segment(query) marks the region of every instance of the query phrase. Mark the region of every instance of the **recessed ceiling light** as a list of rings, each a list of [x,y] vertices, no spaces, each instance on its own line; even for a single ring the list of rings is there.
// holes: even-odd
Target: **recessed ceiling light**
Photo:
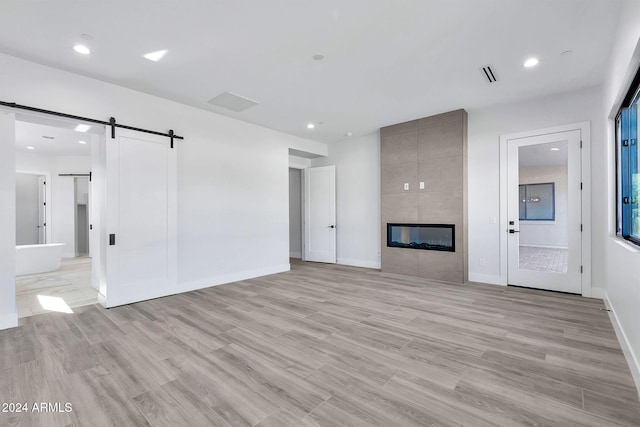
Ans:
[[[85,40],[92,40],[93,38],[90,34],[84,33],[82,35],[81,33],[81,38]]]
[[[568,56],[572,54],[573,53],[572,50],[566,50],[560,53],[562,54],[560,55],[564,56]]]
[[[314,56],[313,54],[313,59],[317,61],[320,61],[324,59],[324,55],[320,54],[315,54]]]
[[[26,148],[29,150],[35,150],[35,147],[33,146],[27,146]]]
[[[149,60],[154,62],[158,62],[160,60],[165,56],[168,51],[165,49],[148,53],[143,55],[143,57]]]
[[[74,51],[75,51],[78,53],[85,55],[89,55],[91,52],[91,51],[87,46],[78,44],[73,47]]]
[[[75,131],[82,132],[87,132],[91,127],[92,126],[84,124],[80,124],[75,127]]]
[[[42,138],[52,140],[56,138],[52,136],[43,135]]]
[[[560,151],[560,149],[556,147],[554,147],[549,149],[552,151]]]
[[[83,140],[78,141],[79,144],[83,144],[83,145],[87,144],[87,142]]]
[[[316,126],[312,123],[309,123],[305,126],[309,129],[314,129],[315,127]]]
[[[538,65],[539,61],[537,58],[533,57],[528,59],[524,62],[524,67],[529,68],[533,67],[537,65]]]
[[[353,133],[351,132],[347,132],[345,135],[349,137],[353,135]]]

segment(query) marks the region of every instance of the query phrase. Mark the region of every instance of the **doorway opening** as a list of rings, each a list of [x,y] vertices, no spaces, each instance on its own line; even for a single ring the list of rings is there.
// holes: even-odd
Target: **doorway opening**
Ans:
[[[90,231],[91,213],[91,184],[88,177],[92,166],[92,141],[97,135],[76,130],[77,123],[20,114],[15,120],[16,179],[16,306],[19,318],[50,312],[72,313],[75,307],[98,303],[98,293],[92,282],[91,235]]]
[[[302,259],[303,250],[302,237],[303,236],[302,219],[303,206],[302,201],[302,169],[289,168],[289,257],[295,259]]]

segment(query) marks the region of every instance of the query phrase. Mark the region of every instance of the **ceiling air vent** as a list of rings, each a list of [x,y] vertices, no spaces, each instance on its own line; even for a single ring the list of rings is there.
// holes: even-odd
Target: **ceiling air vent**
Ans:
[[[494,83],[498,80],[494,70],[493,69],[491,65],[486,65],[481,68],[481,72],[486,82],[490,83]]]
[[[210,104],[224,108],[228,109],[235,112],[241,112],[246,110],[259,104],[259,103],[255,101],[245,97],[229,92],[224,92],[209,101],[209,105]]]

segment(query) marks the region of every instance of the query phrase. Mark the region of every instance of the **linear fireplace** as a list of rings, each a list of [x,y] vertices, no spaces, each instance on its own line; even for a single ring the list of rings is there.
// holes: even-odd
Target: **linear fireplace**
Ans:
[[[387,246],[392,247],[455,252],[455,225],[449,224],[409,224],[387,223]]]

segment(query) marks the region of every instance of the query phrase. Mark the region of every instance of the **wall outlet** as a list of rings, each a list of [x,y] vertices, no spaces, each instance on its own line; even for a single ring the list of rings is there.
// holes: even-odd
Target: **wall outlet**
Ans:
[[[425,184],[424,182],[420,182],[419,185],[420,190],[424,190],[425,188]]]
[[[404,188],[405,192],[407,190],[409,190],[409,183],[404,183]]]

